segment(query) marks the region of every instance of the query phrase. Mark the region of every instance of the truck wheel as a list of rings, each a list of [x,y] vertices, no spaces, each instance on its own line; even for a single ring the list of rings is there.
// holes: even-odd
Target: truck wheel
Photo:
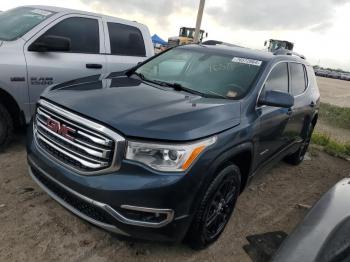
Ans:
[[[3,151],[11,140],[13,135],[14,127],[13,120],[7,109],[1,104],[0,105],[0,151]]]
[[[229,220],[234,209],[240,191],[241,179],[240,169],[234,165],[229,165],[221,170],[209,186],[202,200],[193,220],[187,235],[186,240],[191,247],[196,250],[203,249],[205,248],[217,240],[223,231]]]
[[[285,161],[286,162],[292,165],[298,165],[303,162],[304,158],[309,146],[314,128],[314,126],[311,122],[306,133],[306,136],[298,151],[288,156],[284,159]]]

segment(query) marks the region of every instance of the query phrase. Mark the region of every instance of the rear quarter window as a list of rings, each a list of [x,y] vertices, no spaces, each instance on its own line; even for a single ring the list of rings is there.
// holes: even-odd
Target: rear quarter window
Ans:
[[[146,52],[143,37],[141,32],[138,28],[131,26],[123,24],[108,22],[107,24],[109,33],[111,50],[111,55],[135,56],[142,56],[142,57],[146,56]]]

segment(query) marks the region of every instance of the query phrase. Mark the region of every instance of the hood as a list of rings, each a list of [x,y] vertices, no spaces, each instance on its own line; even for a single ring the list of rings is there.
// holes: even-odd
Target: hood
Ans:
[[[147,84],[137,79],[123,76],[110,79],[99,80],[98,75],[72,81],[51,87],[42,94],[42,98],[46,99],[94,120],[113,128],[126,136],[140,138],[164,140],[185,141],[193,140],[212,135],[233,127],[240,123],[240,102],[224,99],[205,98],[185,92],[176,91],[170,88],[159,87]]]

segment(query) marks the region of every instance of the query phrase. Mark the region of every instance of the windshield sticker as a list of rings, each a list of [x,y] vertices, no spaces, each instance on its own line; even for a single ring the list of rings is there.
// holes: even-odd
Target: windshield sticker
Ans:
[[[261,66],[262,62],[263,61],[251,59],[245,58],[235,57],[232,59],[232,63],[233,62],[244,64],[257,66]]]
[[[31,10],[32,13],[44,16],[50,16],[52,13],[51,12],[39,9],[35,9]]]

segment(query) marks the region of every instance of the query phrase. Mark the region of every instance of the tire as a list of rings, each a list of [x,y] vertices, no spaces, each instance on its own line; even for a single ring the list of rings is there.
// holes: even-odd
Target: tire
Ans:
[[[13,120],[10,114],[6,108],[1,104],[0,105],[0,152],[4,150],[11,141],[13,136],[14,129],[14,125]]]
[[[187,231],[186,241],[190,246],[192,248],[196,250],[204,249],[216,241],[224,230],[232,214],[240,191],[241,181],[241,176],[239,168],[234,165],[228,165],[220,171],[208,187],[197,211],[188,232]]]
[[[314,128],[314,124],[310,123],[306,133],[306,136],[298,151],[288,156],[284,159],[288,164],[295,165],[295,166],[300,164],[303,162],[304,158],[309,146]]]

